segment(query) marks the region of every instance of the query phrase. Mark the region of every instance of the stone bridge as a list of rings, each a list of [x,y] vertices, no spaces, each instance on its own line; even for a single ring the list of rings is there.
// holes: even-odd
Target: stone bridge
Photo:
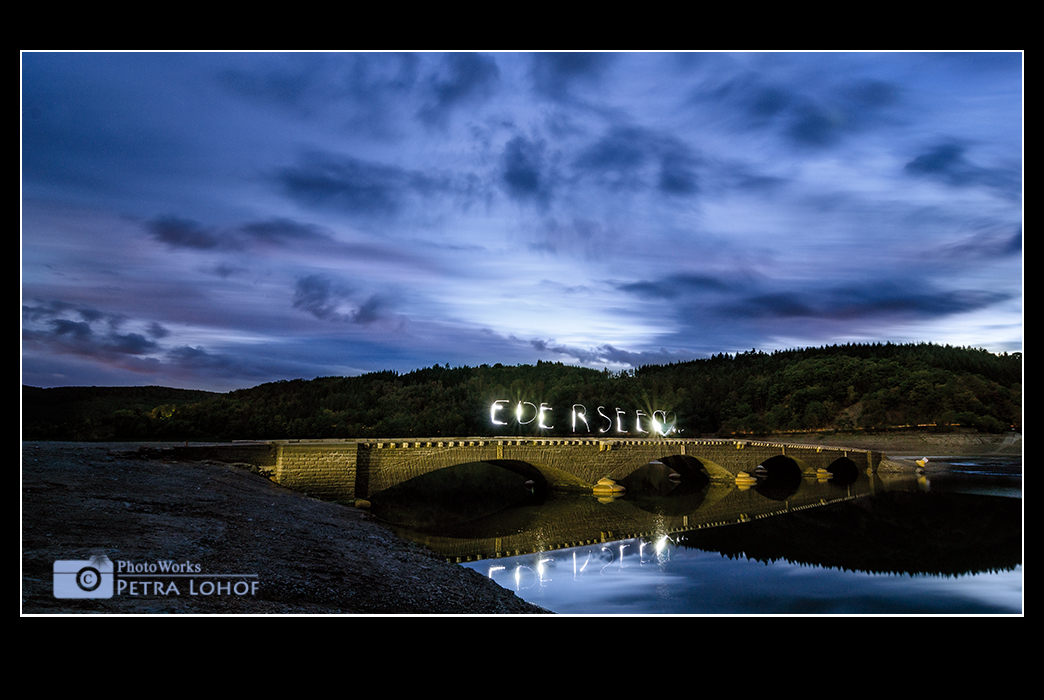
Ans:
[[[858,449],[749,440],[591,438],[478,437],[417,439],[300,441],[295,440],[186,447],[177,450],[189,458],[209,458],[250,463],[264,469],[277,483],[309,495],[334,500],[366,499],[409,480],[437,470],[475,462],[491,462],[522,475],[551,490],[591,491],[599,479],[621,480],[650,462],[662,462],[681,479],[733,484],[758,470],[770,477],[779,473],[795,479],[816,479],[875,472],[883,456],[878,452]]]

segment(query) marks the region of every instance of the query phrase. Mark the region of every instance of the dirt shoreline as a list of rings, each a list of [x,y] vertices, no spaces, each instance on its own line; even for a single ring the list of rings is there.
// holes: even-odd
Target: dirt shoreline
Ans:
[[[924,457],[930,458],[964,456],[1008,456],[1021,455],[1023,448],[1022,435],[1018,433],[987,434],[968,431],[938,432],[916,431],[883,431],[874,433],[847,433],[835,432],[813,433],[798,433],[772,436],[772,440],[788,443],[839,446],[873,450],[883,453],[892,466],[915,466],[914,459]]]
[[[212,462],[179,462],[157,457],[155,450],[137,453],[138,444],[28,443],[22,445],[22,614],[181,614],[511,615],[549,613],[524,601],[471,569],[448,563],[422,547],[401,539],[362,510],[324,502],[290,491],[244,469]],[[54,597],[54,561],[89,559],[102,554],[116,565],[121,561],[146,566],[169,560],[198,570],[199,578],[153,579],[162,583],[145,584],[141,578],[133,596],[126,576],[124,593],[105,599],[63,599]],[[215,581],[240,581],[214,577],[219,574],[255,575],[256,593],[237,594],[228,587],[204,594]]]
[[[422,547],[402,539],[363,511],[317,500],[279,486],[247,470],[221,463],[174,461],[158,444],[22,442],[22,614],[228,614],[467,615],[549,613],[524,601],[471,569],[448,563]],[[157,593],[155,586],[105,599],[68,600],[54,597],[54,561],[87,559],[104,554],[110,561],[149,565],[166,560],[200,566],[201,582],[206,574],[255,574],[258,586],[255,594],[193,595],[186,584]],[[1005,454],[1022,454],[1021,434],[911,433],[774,435],[773,440],[880,450],[889,458],[881,467],[887,471],[915,468],[912,457]]]

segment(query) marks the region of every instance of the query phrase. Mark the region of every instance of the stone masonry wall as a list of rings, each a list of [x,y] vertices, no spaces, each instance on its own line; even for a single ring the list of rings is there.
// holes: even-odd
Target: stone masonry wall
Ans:
[[[335,500],[351,500],[355,498],[356,484],[358,444],[354,442],[336,442],[332,443],[282,443],[277,445],[277,457],[275,480],[283,486],[320,498]]]

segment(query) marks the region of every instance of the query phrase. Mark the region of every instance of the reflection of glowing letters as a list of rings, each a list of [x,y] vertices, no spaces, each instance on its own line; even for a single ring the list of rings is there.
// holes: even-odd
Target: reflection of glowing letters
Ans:
[[[490,416],[491,420],[494,425],[506,425],[507,423],[503,421],[497,420],[496,415],[497,411],[501,408],[500,404],[506,404],[508,400],[495,400],[491,406],[490,411]]]
[[[589,433],[591,430],[586,418],[586,407],[580,404],[574,404],[572,408],[572,429],[574,433],[576,432],[577,418],[580,418],[583,422]],[[583,410],[577,412],[577,408],[578,407]]]
[[[538,414],[539,416],[538,426],[542,429],[552,429],[554,426],[549,426],[544,424],[544,412],[553,410],[552,408],[548,407],[546,403],[541,403]]]

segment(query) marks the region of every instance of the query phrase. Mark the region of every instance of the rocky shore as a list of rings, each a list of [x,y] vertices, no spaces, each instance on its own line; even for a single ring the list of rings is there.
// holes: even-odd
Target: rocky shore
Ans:
[[[141,450],[131,444],[22,443],[22,614],[239,614],[466,615],[546,613],[470,569],[446,562],[422,547],[401,539],[363,511],[317,500],[283,488],[249,471],[218,463],[172,461],[153,445]],[[107,599],[61,599],[54,596],[54,561],[87,560],[102,554],[111,561],[146,566],[167,560],[201,574],[200,578],[161,579],[162,585],[142,584]],[[217,574],[251,575],[257,589],[239,586],[240,593],[211,586]]]
[[[894,430],[896,431],[852,432],[828,431],[813,433],[796,433],[776,435],[771,439],[789,443],[830,445],[875,450],[894,458],[934,456],[1007,455],[1020,455],[1023,447],[1021,434],[1012,432],[993,434],[956,430],[949,432],[936,432],[912,430]]]
[[[991,455],[1004,456],[1021,455],[1023,450],[1022,435],[1017,433],[987,434],[969,431],[935,432],[909,430],[905,431],[887,431],[856,433],[827,432],[821,433],[798,433],[774,436],[773,439],[788,443],[829,445],[874,450],[880,452],[885,456],[878,468],[878,472],[906,472],[918,469],[916,460],[923,457],[986,456]]]

